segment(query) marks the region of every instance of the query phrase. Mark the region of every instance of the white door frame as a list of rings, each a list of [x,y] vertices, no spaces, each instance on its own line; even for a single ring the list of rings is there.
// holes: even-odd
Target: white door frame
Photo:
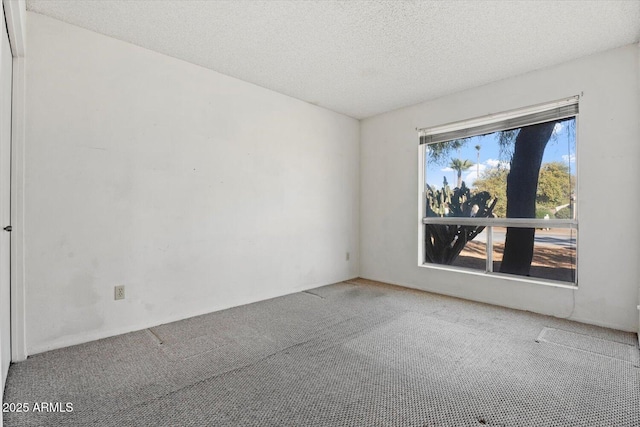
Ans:
[[[26,39],[26,0],[2,0],[13,59],[12,118],[12,135],[11,140],[12,148],[11,171],[11,223],[12,227],[11,246],[11,359],[14,363],[27,359],[25,328],[25,311],[24,224],[24,169],[25,111],[25,61]]]

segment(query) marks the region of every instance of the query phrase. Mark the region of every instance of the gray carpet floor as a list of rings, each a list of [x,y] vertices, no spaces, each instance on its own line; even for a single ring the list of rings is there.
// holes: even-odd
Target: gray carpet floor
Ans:
[[[36,355],[10,367],[4,402],[73,402],[73,413],[4,413],[5,426],[532,426],[640,426],[640,376],[637,335],[358,279],[239,307],[94,342]]]

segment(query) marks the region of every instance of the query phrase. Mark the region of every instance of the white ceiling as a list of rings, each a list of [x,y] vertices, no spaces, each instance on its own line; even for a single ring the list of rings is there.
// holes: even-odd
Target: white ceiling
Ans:
[[[145,1],[27,0],[27,9],[226,74],[356,118],[363,118],[604,50],[636,42],[640,39],[640,1],[312,1]]]

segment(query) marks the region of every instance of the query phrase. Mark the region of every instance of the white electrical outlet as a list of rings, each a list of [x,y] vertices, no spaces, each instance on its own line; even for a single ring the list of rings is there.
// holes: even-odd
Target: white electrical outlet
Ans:
[[[116,300],[120,300],[125,298],[125,289],[124,285],[114,286],[114,299]]]

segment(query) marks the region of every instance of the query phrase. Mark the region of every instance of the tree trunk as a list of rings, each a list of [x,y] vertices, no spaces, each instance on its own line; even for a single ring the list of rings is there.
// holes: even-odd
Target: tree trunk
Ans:
[[[556,122],[548,122],[522,128],[516,137],[514,151],[510,171],[507,177],[507,218],[535,218],[536,196],[540,169],[545,148],[552,134]],[[504,252],[499,272],[521,275],[529,275],[533,255],[535,228],[507,228]]]

